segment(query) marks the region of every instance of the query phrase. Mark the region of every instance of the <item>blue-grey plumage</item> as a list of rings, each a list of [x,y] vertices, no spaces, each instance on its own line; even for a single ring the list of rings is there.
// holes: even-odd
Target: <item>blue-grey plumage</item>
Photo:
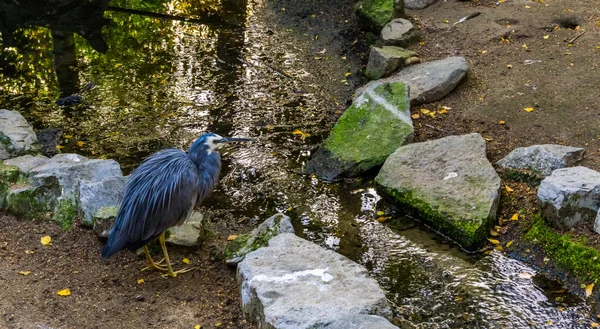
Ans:
[[[221,143],[236,141],[249,141],[249,139],[237,138],[224,138],[218,135],[210,133],[201,136],[194,142],[187,153],[176,149],[166,149],[152,155],[141,164],[130,176],[125,186],[124,197],[108,240],[102,252],[102,257],[109,257],[126,248],[134,251],[160,236],[167,229],[173,226],[182,224],[213,190],[218,181],[221,165],[220,155],[216,150]],[[168,264],[168,258],[165,247],[163,248]]]

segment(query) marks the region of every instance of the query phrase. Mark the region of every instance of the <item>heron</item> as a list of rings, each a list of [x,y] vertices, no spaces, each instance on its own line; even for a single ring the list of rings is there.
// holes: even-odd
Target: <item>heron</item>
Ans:
[[[148,157],[130,176],[125,186],[123,200],[119,208],[115,222],[102,252],[102,257],[107,258],[124,249],[135,251],[143,247],[149,268],[168,272],[162,276],[175,277],[179,274],[192,270],[192,268],[173,271],[165,243],[165,232],[168,228],[183,224],[211,193],[218,181],[221,167],[221,158],[217,150],[223,143],[252,141],[247,138],[225,138],[213,133],[205,133],[194,141],[187,152],[172,148],[164,149]],[[165,258],[159,262],[154,262],[146,244],[158,238]],[[166,267],[161,265],[164,260]]]

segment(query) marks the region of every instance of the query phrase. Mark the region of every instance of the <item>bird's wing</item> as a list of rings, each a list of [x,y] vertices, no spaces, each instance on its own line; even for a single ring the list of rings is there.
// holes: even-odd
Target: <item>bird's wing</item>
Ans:
[[[147,243],[168,228],[178,223],[183,218],[187,218],[196,202],[199,191],[199,174],[197,168],[185,152],[174,149],[167,149],[154,154],[139,166],[130,176],[125,187],[124,198],[118,213],[108,244],[119,245],[121,249],[142,243]]]

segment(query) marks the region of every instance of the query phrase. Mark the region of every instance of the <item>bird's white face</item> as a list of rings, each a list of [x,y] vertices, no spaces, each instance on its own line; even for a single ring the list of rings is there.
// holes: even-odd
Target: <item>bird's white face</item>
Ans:
[[[214,151],[218,149],[222,144],[217,142],[223,139],[223,137],[215,134],[212,136],[208,137],[205,143],[208,147],[207,151],[209,155],[210,154]]]

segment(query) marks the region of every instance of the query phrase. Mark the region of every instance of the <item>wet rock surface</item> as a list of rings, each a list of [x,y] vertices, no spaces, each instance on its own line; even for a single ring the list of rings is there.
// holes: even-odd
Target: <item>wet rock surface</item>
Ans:
[[[332,181],[347,177],[356,176],[374,167],[382,164],[388,156],[400,146],[412,140],[414,130],[409,110],[408,91],[405,85],[401,83],[386,83],[373,86],[362,93],[342,115],[327,138],[315,153],[305,168],[306,172],[313,173],[323,180]]]
[[[406,47],[411,43],[415,41],[419,38],[419,32],[413,25],[410,21],[402,18],[396,18],[385,25],[381,31],[381,38],[383,41],[384,45]]]
[[[389,76],[391,74],[401,67],[405,66],[405,61],[409,58],[417,56],[417,53],[403,48],[391,46],[385,46],[381,48],[372,47],[369,54],[369,59],[365,73],[368,78],[374,80]]]
[[[249,253],[238,266],[238,280],[241,284],[242,308],[245,314],[261,328],[379,328],[394,328],[385,318],[392,316],[385,294],[375,280],[369,276],[366,268],[353,262],[347,258],[289,233],[283,233],[271,239],[268,246]]]
[[[370,82],[356,90],[356,95],[360,96],[364,91],[374,86],[390,82],[401,82],[409,85],[411,105],[430,103],[441,99],[453,90],[462,80],[466,75],[469,70],[469,65],[465,58],[461,57],[450,57],[445,59],[426,62],[410,66],[387,78]]]
[[[486,142],[478,133],[459,136],[451,136],[435,140],[407,145],[399,148],[387,159],[375,180],[381,191],[389,196],[400,205],[410,210],[420,218],[431,224],[434,229],[458,242],[466,250],[475,250],[482,244],[496,220],[496,213],[499,201],[500,178],[486,157]]]
[[[19,112],[0,109],[0,160],[3,160],[26,154],[36,154],[40,149],[36,135],[33,129],[25,119]]]
[[[551,144],[545,144],[543,145],[534,145],[527,147],[518,148],[514,150],[504,158],[498,161],[497,164],[504,169],[524,169],[533,171],[547,177],[556,169],[573,166],[583,159],[585,152],[584,148],[579,148],[567,146]]]
[[[577,166],[579,167],[565,168],[556,170],[542,181],[538,190],[538,198],[541,204],[541,209],[544,219],[554,227],[563,230],[569,229],[582,222],[587,222],[592,223],[596,219],[600,203],[600,173],[585,167]]]

